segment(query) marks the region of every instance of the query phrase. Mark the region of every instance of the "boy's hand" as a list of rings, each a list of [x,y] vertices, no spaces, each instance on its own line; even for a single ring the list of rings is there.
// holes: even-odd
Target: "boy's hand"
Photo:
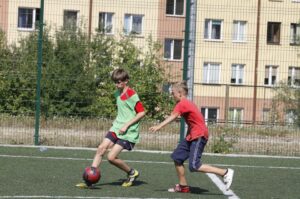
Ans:
[[[156,132],[161,128],[160,125],[155,125],[157,126],[153,126],[149,128],[150,131],[155,132]]]
[[[127,126],[123,126],[119,131],[120,134],[123,134],[127,131],[128,127]]]

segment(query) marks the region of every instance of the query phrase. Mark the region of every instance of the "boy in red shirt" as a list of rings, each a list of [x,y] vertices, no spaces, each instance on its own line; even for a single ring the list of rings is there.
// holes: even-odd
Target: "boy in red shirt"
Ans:
[[[199,110],[195,104],[187,99],[188,90],[187,86],[185,82],[181,82],[173,85],[172,88],[172,94],[176,103],[175,107],[173,111],[169,117],[159,124],[150,128],[151,131],[155,132],[159,130],[166,125],[177,118],[178,116],[182,116],[187,124],[188,128],[187,135],[185,139],[179,143],[179,144],[170,157],[174,160],[175,166],[179,181],[179,184],[176,184],[175,187],[168,189],[169,192],[182,192],[186,193],[190,191],[185,175],[185,169],[183,164],[185,160],[189,159],[189,170],[192,172],[196,172],[213,173],[223,177],[224,182],[227,190],[230,188],[233,178],[234,170],[230,169],[224,169],[216,167],[201,163],[201,157],[208,139],[208,130],[205,124],[204,118]]]

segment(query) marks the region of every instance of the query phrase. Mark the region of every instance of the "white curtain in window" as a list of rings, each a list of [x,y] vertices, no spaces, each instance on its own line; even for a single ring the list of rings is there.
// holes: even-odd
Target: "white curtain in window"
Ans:
[[[210,83],[219,83],[219,65],[217,64],[211,64],[210,67],[210,76],[209,74],[210,78],[209,76]]]
[[[168,39],[165,39],[164,50],[164,58],[169,59],[171,58],[171,50],[172,40]]]
[[[112,25],[113,27],[112,20],[113,14],[111,13],[107,13],[106,21],[106,25],[105,26],[106,32],[111,33],[112,31]]]
[[[124,32],[127,34],[129,34],[131,30],[131,15],[125,15],[124,24]]]
[[[132,30],[134,33],[141,34],[142,30],[142,17],[140,16],[133,16]]]
[[[209,83],[208,80],[208,65],[206,62],[203,67],[203,82],[205,83]]]

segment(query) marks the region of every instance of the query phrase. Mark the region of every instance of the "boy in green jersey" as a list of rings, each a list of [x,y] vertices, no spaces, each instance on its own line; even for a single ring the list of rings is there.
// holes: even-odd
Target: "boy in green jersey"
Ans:
[[[117,157],[124,149],[131,151],[136,143],[139,141],[139,123],[141,119],[145,116],[145,111],[143,106],[136,92],[127,85],[129,81],[129,75],[125,70],[121,69],[117,69],[113,71],[112,76],[111,76],[117,88],[115,95],[117,103],[117,116],[113,123],[112,127],[110,129],[100,145],[99,145],[92,164],[91,167],[94,168],[98,168],[102,161],[103,156],[109,148],[110,150],[107,155],[107,159],[111,164],[124,171],[127,175],[127,179],[122,184],[123,187],[127,187],[132,186],[135,179],[139,176],[139,172],[128,165],[122,160]],[[89,186],[84,183],[81,183],[76,186],[83,188],[87,188]]]

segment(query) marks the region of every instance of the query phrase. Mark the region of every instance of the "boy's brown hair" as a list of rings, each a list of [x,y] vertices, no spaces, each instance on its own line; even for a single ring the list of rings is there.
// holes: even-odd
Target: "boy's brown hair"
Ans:
[[[188,95],[188,89],[186,81],[182,81],[180,82],[174,83],[172,86],[172,87],[181,93],[185,95]]]
[[[115,82],[124,81],[122,82],[129,80],[129,74],[123,69],[118,69],[114,70],[111,76],[111,79]]]

